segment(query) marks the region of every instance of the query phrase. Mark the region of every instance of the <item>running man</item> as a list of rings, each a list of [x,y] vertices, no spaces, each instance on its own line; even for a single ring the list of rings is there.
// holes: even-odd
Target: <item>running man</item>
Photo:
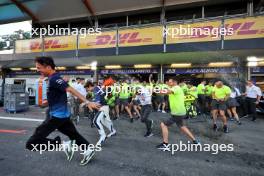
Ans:
[[[212,91],[212,104],[211,104],[213,120],[213,127],[214,131],[217,131],[218,128],[216,123],[218,115],[219,115],[223,123],[223,127],[224,133],[228,133],[227,121],[226,117],[225,112],[227,108],[227,101],[229,98],[231,93],[231,89],[228,86],[224,85],[222,81],[217,81],[215,84],[215,86]]]
[[[156,146],[157,148],[162,150],[167,149],[168,143],[168,136],[169,132],[168,131],[168,127],[175,123],[177,124],[181,131],[191,139],[194,144],[198,144],[198,142],[191,132],[184,123],[183,119],[187,118],[186,117],[186,110],[184,102],[184,93],[180,86],[178,86],[177,81],[173,79],[169,79],[168,83],[169,89],[167,92],[169,96],[169,101],[171,113],[171,117],[168,120],[161,122],[161,127],[163,139],[163,143],[160,144]]]
[[[106,95],[105,90],[103,87],[95,86],[92,82],[88,82],[85,84],[85,88],[90,92],[93,92],[94,96],[93,102],[99,103],[101,106],[101,107],[94,117],[93,122],[97,128],[99,133],[100,137],[96,145],[101,145],[104,141],[105,143],[106,138],[108,138],[114,135],[116,135],[116,131],[113,127],[113,124],[110,118],[109,111],[109,106],[106,101],[105,98]],[[104,126],[108,129],[110,133],[107,136],[104,129]]]
[[[38,126],[33,134],[26,143],[26,148],[33,151],[33,146],[40,145],[44,145],[48,146],[50,144],[56,145],[57,144],[61,144],[61,140],[59,136],[54,139],[47,138],[52,132],[56,130],[56,129],[70,138],[70,141],[66,142],[63,142],[64,149],[68,159],[70,162],[72,158],[75,151],[73,150],[75,143],[79,146],[83,147],[84,155],[83,159],[79,165],[85,165],[91,160],[95,153],[94,150],[89,149],[89,143],[83,136],[79,134],[74,125],[70,119],[70,113],[67,104],[67,91],[80,99],[80,100],[86,104],[88,108],[97,109],[101,108],[99,104],[90,102],[85,99],[80,93],[68,85],[60,76],[56,71],[54,62],[51,57],[37,57],[35,60],[36,67],[38,72],[40,72],[42,76],[48,77],[49,83],[47,95],[47,101],[46,103],[49,107],[49,112],[50,118],[46,120],[39,126]]]

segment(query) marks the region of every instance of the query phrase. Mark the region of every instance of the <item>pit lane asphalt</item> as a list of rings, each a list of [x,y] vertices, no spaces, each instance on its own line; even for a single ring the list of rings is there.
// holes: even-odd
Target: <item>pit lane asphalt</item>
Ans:
[[[248,175],[261,176],[264,172],[264,142],[263,138],[264,132],[264,121],[263,117],[258,119],[257,122],[252,122],[248,119],[243,118],[241,126],[229,121],[230,133],[225,135],[222,131],[217,132],[213,132],[211,128],[212,124],[210,119],[199,118],[188,120],[187,123],[193,133],[200,139],[201,143],[217,144],[234,144],[234,152],[220,152],[214,155],[209,152],[177,152],[173,155],[169,152],[158,151],[155,146],[161,142],[161,133],[159,125],[160,121],[169,117],[169,115],[153,112],[150,118],[154,120],[154,136],[149,138],[144,138],[145,126],[140,121],[136,121],[132,124],[129,122],[127,116],[113,122],[117,131],[117,135],[107,140],[102,151],[96,153],[95,157],[87,166],[80,166],[79,163],[82,158],[79,153],[75,153],[74,157],[71,162],[67,162],[64,152],[45,152],[42,154],[25,150],[25,143],[35,129],[42,122],[34,121],[20,121],[16,120],[0,119],[0,130],[13,130],[17,131],[26,130],[19,133],[0,132],[0,175],[9,176],[25,176],[48,175],[77,176],[81,175],[98,176],[106,175],[111,176],[164,176],[187,175],[185,176],[210,175],[218,176],[223,175]],[[0,113],[0,117],[10,117],[36,119],[45,119],[44,110],[32,106],[28,112],[13,114],[5,113],[1,108]],[[89,120],[82,118],[80,122],[77,126],[78,131],[87,139],[92,143],[96,143],[98,138],[98,134],[95,128],[91,128]],[[169,129],[169,134],[170,142],[178,144],[181,140],[186,144],[188,139],[180,133],[176,125]],[[67,137],[55,131],[51,136],[52,137],[59,135],[66,141]]]

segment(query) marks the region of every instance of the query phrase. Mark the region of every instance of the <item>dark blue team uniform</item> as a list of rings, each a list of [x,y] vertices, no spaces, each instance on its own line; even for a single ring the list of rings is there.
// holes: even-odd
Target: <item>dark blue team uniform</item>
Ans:
[[[107,105],[107,103],[105,99],[106,94],[104,90],[104,93],[101,92],[99,87],[97,86],[96,86],[93,91],[94,95],[94,97],[92,101],[98,103],[102,105]]]
[[[59,73],[55,73],[49,77],[49,83],[48,88],[47,95],[49,106],[49,111],[50,117],[59,118],[69,118],[70,116],[70,111],[68,110],[67,101],[67,97],[66,88],[69,86],[67,82],[66,82],[61,78]]]

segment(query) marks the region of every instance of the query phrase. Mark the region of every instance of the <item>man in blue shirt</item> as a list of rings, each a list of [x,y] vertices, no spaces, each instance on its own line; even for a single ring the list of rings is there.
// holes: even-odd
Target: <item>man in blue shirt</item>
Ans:
[[[83,147],[84,153],[84,157],[80,164],[85,165],[91,160],[94,155],[94,150],[89,149],[89,143],[84,137],[79,134],[74,125],[70,119],[70,114],[69,110],[67,106],[67,91],[80,99],[80,100],[86,104],[88,108],[93,109],[99,109],[100,105],[96,103],[87,101],[86,98],[70,86],[60,76],[56,71],[54,62],[51,57],[37,57],[35,60],[37,71],[41,73],[41,75],[48,77],[49,83],[47,94],[47,101],[44,103],[49,106],[49,112],[50,118],[46,120],[38,127],[36,129],[33,135],[29,139],[26,144],[26,148],[32,151],[33,147],[35,148],[36,146],[45,145],[47,146],[51,144],[55,145],[57,144],[61,144],[61,140],[59,136],[54,139],[46,138],[49,134],[56,130],[56,129],[70,138],[70,142],[64,142],[63,144],[65,152],[69,161],[73,158],[75,142],[79,146]]]

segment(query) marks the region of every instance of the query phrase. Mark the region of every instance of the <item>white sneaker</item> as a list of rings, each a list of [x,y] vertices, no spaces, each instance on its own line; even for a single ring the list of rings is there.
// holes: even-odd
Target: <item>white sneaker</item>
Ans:
[[[116,130],[114,129],[113,128],[112,132],[107,135],[107,139],[108,138],[112,136],[115,136],[116,134]]]
[[[84,158],[81,160],[80,165],[84,166],[85,165],[89,163],[89,162],[93,157],[95,153],[95,151],[93,150],[89,150],[89,149],[85,152],[84,152],[83,156],[84,154]]]
[[[157,112],[161,112],[160,108],[159,110],[158,108]]]
[[[71,160],[73,157],[75,151],[73,150],[73,146],[74,146],[76,142],[75,140],[70,140],[72,141],[63,141],[63,150],[65,153],[67,157],[67,160],[70,161],[71,161]]]
[[[166,113],[167,112],[163,110],[162,113]]]

